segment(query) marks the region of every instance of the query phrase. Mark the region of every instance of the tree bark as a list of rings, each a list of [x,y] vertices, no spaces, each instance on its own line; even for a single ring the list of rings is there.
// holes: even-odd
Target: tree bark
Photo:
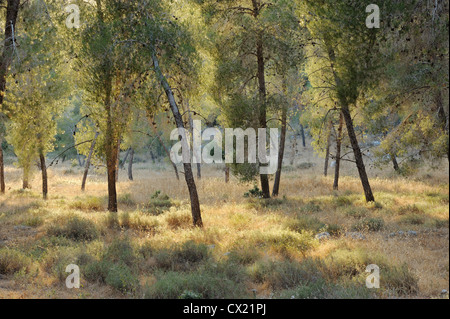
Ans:
[[[396,155],[393,153],[390,154],[392,161],[394,170],[397,172],[400,170]]]
[[[338,191],[339,187],[340,168],[341,158],[342,141],[343,137],[343,130],[344,120],[342,112],[340,114],[339,125],[336,140],[336,154],[335,163],[336,161],[335,167],[335,171],[333,189]]]
[[[284,156],[286,139],[287,125],[287,106],[284,106],[282,110],[281,125],[281,129],[280,144],[278,156],[278,161],[277,165],[278,165],[275,177],[274,184],[272,192],[272,196],[277,197],[279,194],[279,190],[281,178],[282,168]]]
[[[3,142],[2,134],[0,132],[0,191],[3,195],[5,193],[6,189],[5,181],[4,176],[4,163],[3,150],[2,146]]]
[[[230,175],[230,169],[228,165],[226,165],[225,168],[225,182],[228,183],[229,183]]]
[[[133,166],[134,154],[134,149],[132,148],[130,148],[130,157],[128,165],[128,176],[129,180],[133,181],[132,166]]]
[[[328,134],[326,150],[324,168],[324,176],[327,177],[328,173],[329,162],[330,150],[332,130],[332,123],[330,120],[329,125],[329,130]]]
[[[188,117],[189,119],[191,136],[194,136],[194,126],[190,108],[189,101],[186,102]],[[197,174],[197,178],[200,180],[202,176],[201,173],[201,163],[196,163]],[[199,162],[201,162],[201,158],[199,159],[195,159]],[[194,146],[192,143],[192,151]],[[196,156],[196,153],[194,153],[194,156]]]
[[[4,47],[0,61],[0,107],[3,103],[6,88],[6,79],[13,57],[15,45],[15,33],[16,23],[20,5],[20,0],[7,0],[6,11],[4,34]],[[5,185],[4,170],[3,149],[0,144],[0,192],[4,195],[6,187]],[[0,143],[3,141],[3,123],[0,123]],[[4,114],[0,111],[0,121],[4,122],[5,118]]]
[[[264,52],[263,47],[263,42],[262,35],[260,34],[257,41],[257,57],[258,73],[259,95],[259,124],[260,128],[267,128],[266,94],[267,95],[266,89],[265,70]],[[268,175],[266,174],[260,174],[260,179],[263,197],[264,198],[270,198],[270,189]]]
[[[296,132],[292,138],[292,145],[291,149],[292,149],[291,157],[291,161],[290,163],[292,167],[294,165],[297,149],[297,137]]]
[[[125,156],[120,165],[120,168],[123,169],[126,161],[127,160],[131,150],[131,146],[130,149],[129,147],[125,155]]]
[[[91,144],[90,150],[86,161],[85,168],[83,175],[81,189],[83,192],[85,189],[85,187],[89,169],[93,153],[96,143],[96,141],[99,135],[99,132],[97,131]]]
[[[364,191],[365,197],[367,202],[371,202],[375,201],[375,200],[369,181],[366,170],[361,151],[354,128],[353,120],[349,108],[345,103],[342,107],[342,112],[346,125],[348,134],[352,147],[358,171],[360,178]]]
[[[306,141],[304,127],[301,123],[300,126],[300,131],[302,139],[302,144],[305,149],[306,146]]]
[[[185,179],[189,191],[191,204],[191,211],[193,219],[193,225],[196,227],[203,227],[199,200],[196,186],[194,178],[190,161],[188,162],[183,162]],[[159,65],[159,62],[155,52],[152,52],[152,57],[154,70],[160,83],[164,90],[168,99],[170,106],[172,112],[176,122],[177,128],[184,130],[184,125],[182,117],[180,113],[174,97],[173,92]],[[187,141],[187,137],[185,137],[184,141]]]
[[[444,107],[443,99],[441,90],[439,89],[438,89],[435,97],[435,101],[438,109],[438,121],[439,121],[443,131],[448,137],[449,133],[449,118],[448,114],[446,114]],[[450,161],[450,145],[448,142],[447,145],[447,149],[446,151],[448,160]]]
[[[46,162],[45,157],[42,151],[41,151],[39,155],[40,161],[41,170],[42,174],[42,191],[43,199],[46,200],[47,200],[48,192],[48,178],[47,173]]]

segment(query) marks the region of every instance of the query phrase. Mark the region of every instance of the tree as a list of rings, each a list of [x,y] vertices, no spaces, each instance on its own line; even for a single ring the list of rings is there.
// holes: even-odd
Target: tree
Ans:
[[[359,99],[366,88],[373,84],[374,80],[373,74],[380,66],[379,51],[382,34],[378,29],[366,27],[367,16],[366,9],[367,4],[360,1],[348,0],[334,1],[321,0],[317,1],[306,1],[308,15],[304,16],[308,29],[312,35],[309,48],[311,53],[316,59],[317,68],[314,72],[314,88],[331,96],[338,103],[338,107],[343,116],[359,175],[364,191],[365,197],[368,202],[375,200],[369,181],[360,147],[355,129],[352,112],[357,108]],[[386,13],[389,9],[384,0],[380,6]]]
[[[280,61],[286,61],[285,57],[291,54],[292,64],[298,62],[298,50],[292,50],[293,46],[300,46],[299,37],[300,29],[295,13],[295,2],[282,0],[269,2],[257,0],[232,0],[218,3],[214,1],[199,1],[210,24],[216,28],[213,38],[216,46],[215,57],[217,62],[216,91],[216,100],[222,108],[227,123],[230,127],[253,128],[267,128],[269,111],[275,109],[273,96],[282,89],[273,87],[270,75],[284,77],[276,72],[280,69]],[[260,174],[260,179],[263,197],[270,198],[269,178],[267,174]],[[258,169],[247,163],[240,164],[242,173],[246,179],[252,178]],[[264,165],[259,163],[259,167]]]
[[[6,119],[1,109],[5,95],[6,89],[6,80],[8,73],[8,71],[14,57],[16,47],[15,38],[16,23],[20,6],[20,0],[7,0],[7,3],[5,16],[4,41],[3,51],[0,60],[0,191],[3,195],[5,192],[4,163],[3,158],[3,149],[2,147],[4,135],[4,123]],[[3,4],[3,0],[0,3]]]

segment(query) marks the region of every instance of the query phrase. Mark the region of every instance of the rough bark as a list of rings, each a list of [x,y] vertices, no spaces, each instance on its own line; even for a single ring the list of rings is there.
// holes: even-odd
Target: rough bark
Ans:
[[[305,149],[306,146],[306,141],[304,127],[301,123],[300,126],[300,132],[302,139],[302,144]]]
[[[257,42],[257,54],[258,74],[259,96],[259,122],[260,128],[266,128],[267,126],[266,98],[267,93],[266,89],[265,70],[265,66],[262,35],[259,35]],[[266,174],[260,174],[260,179],[263,197],[264,198],[270,198],[270,189],[268,175]]]
[[[46,200],[47,200],[48,192],[48,177],[47,173],[46,162],[45,157],[42,151],[41,151],[39,155],[40,160],[40,164],[42,175],[42,191],[43,199]]]
[[[375,201],[375,199],[370,185],[363,158],[362,154],[357,138],[354,128],[353,120],[348,106],[344,104],[342,107],[342,113],[345,121],[348,134],[352,147],[358,171],[363,188],[365,196],[367,202],[371,202]]]
[[[93,153],[96,143],[96,141],[99,135],[99,131],[98,133],[97,131],[91,144],[91,145],[88,156],[86,161],[85,168],[83,175],[81,189],[83,191],[85,190],[86,182],[91,161]]]
[[[203,227],[199,200],[196,186],[190,161],[183,163],[184,169],[185,180],[188,187],[190,197],[191,205],[191,211],[193,219],[193,223],[195,227]],[[154,70],[156,74],[158,79],[166,94],[172,112],[175,119],[176,124],[178,129],[184,129],[184,123],[171,88],[160,67],[158,59],[155,52],[153,52],[152,57]],[[185,140],[187,140],[187,136]]]
[[[287,128],[287,106],[284,106],[282,110],[281,125],[281,129],[280,144],[278,156],[278,161],[277,165],[278,165],[275,177],[274,184],[272,192],[272,196],[276,197],[277,196],[279,195],[279,190],[281,178],[282,168],[283,161],[284,157],[286,138]]]
[[[341,156],[342,142],[343,136],[343,132],[344,120],[343,115],[341,112],[340,115],[338,130],[336,140],[336,150],[335,163],[336,161],[335,167],[335,171],[333,189],[338,191],[339,185],[340,170]]]
[[[21,0],[7,0],[4,33],[4,47],[0,61],[0,106],[2,105],[6,89],[6,79],[13,57],[15,45],[15,40],[14,42],[16,24]],[[3,150],[1,146],[1,142],[3,141],[3,123],[0,124],[0,191],[3,195],[6,189],[5,182],[4,171]],[[3,122],[5,119],[4,113],[0,112],[0,121]]]
[[[133,176],[132,169],[134,157],[134,149],[132,148],[130,148],[130,157],[128,165],[128,176],[129,180],[133,181]]]
[[[331,121],[329,122],[327,143],[326,150],[324,168],[324,176],[327,177],[328,173],[329,162],[330,152],[331,140],[332,130],[332,123]]]

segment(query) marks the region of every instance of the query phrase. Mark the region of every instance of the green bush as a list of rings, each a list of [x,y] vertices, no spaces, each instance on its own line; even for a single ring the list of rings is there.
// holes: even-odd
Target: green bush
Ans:
[[[126,265],[132,267],[136,265],[138,261],[138,256],[136,251],[131,242],[127,239],[115,239],[107,248],[105,252],[102,257],[103,260],[107,260],[113,263],[121,263]]]
[[[0,248],[0,274],[5,275],[11,275],[23,270],[28,271],[31,265],[31,259],[22,253],[18,251],[7,248]]]
[[[98,238],[99,234],[99,231],[94,223],[88,220],[81,218],[77,216],[68,217],[68,219],[63,225],[53,225],[48,228],[47,233],[49,236],[64,237],[76,241],[91,241]]]
[[[368,218],[370,219],[365,219],[357,223],[352,226],[352,230],[357,231],[364,231],[364,230],[368,231],[372,231],[374,232],[379,231],[383,229],[385,224],[383,219],[379,218]]]
[[[242,274],[240,269],[237,268],[229,273],[225,271],[228,267],[222,267],[219,265],[209,265],[204,268],[191,272],[175,272],[171,271],[157,274],[157,281],[146,289],[144,297],[151,299],[176,299],[188,296],[199,296],[205,299],[220,299],[229,298],[234,299],[238,298],[249,297],[241,277],[236,275],[236,271]],[[189,295],[185,293],[189,290]]]
[[[207,260],[210,256],[207,245],[202,244],[198,244],[192,241],[188,241],[180,245],[174,245],[173,247],[169,248],[162,249],[153,253],[153,258],[155,259],[156,267],[161,269],[172,270],[186,270],[196,266],[200,263]]]
[[[139,284],[138,278],[131,269],[131,268],[126,265],[122,263],[117,263],[119,264],[114,264],[110,267],[105,279],[105,283],[114,288],[124,293],[127,292],[131,292],[135,291]]]
[[[120,203],[128,206],[132,206],[136,204],[132,197],[132,195],[128,193],[124,194],[119,195],[117,199],[118,203]]]
[[[401,223],[413,225],[420,225],[424,224],[426,220],[425,216],[415,213],[414,214],[402,216],[402,217],[400,221]]]
[[[319,220],[319,219],[314,217],[304,216],[299,215],[297,218],[293,219],[289,219],[284,225],[287,229],[300,233],[303,231],[310,231],[317,232],[325,228],[326,225]]]
[[[79,210],[84,211],[100,211],[104,209],[104,202],[105,202],[103,198],[101,198],[93,196],[88,196],[84,198],[79,198],[77,199],[69,205],[70,208]]]
[[[354,218],[359,219],[363,218],[367,216],[369,212],[368,209],[361,207],[350,207],[345,211],[345,215],[349,217],[353,217]]]

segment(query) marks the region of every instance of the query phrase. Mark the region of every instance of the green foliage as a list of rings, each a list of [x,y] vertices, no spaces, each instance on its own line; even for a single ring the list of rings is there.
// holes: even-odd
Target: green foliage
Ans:
[[[18,251],[7,248],[0,248],[0,274],[5,275],[11,275],[23,270],[29,270],[32,263],[30,258]]]
[[[60,237],[64,237],[76,241],[91,241],[99,237],[99,231],[94,223],[89,220],[76,216],[69,216],[66,221],[61,224],[55,224],[50,226],[47,231],[47,235],[52,236]]]
[[[363,230],[376,232],[383,229],[385,225],[384,220],[381,218],[366,218],[356,223],[352,226],[352,230],[359,231],[365,231]]]

